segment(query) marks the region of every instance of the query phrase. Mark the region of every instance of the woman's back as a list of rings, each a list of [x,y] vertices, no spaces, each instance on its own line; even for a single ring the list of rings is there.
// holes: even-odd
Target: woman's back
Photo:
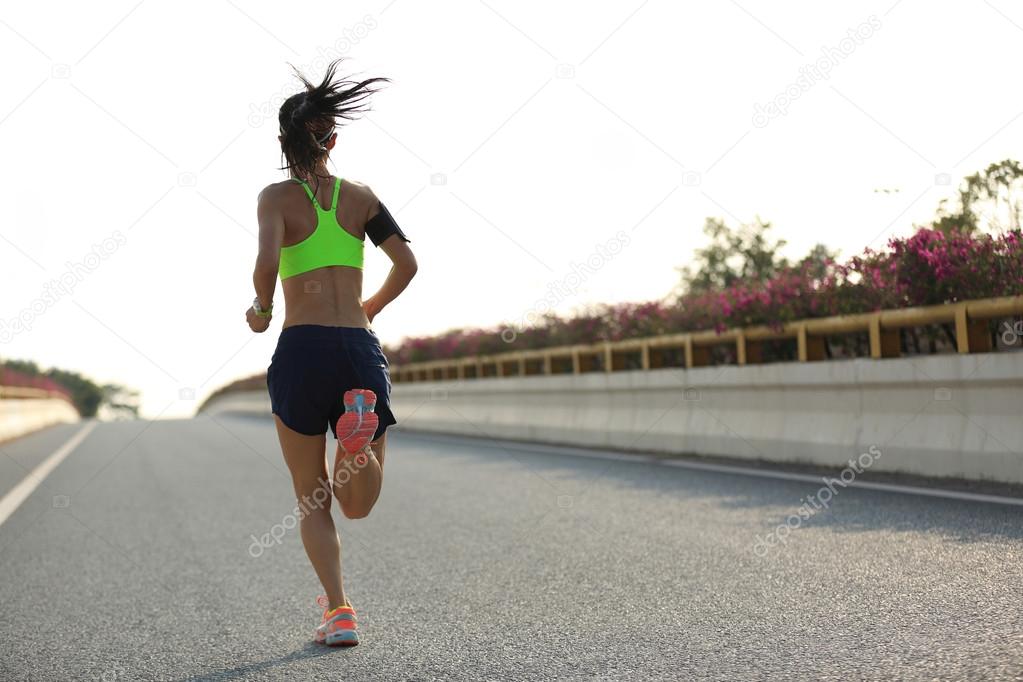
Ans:
[[[329,214],[337,180],[332,176],[319,179],[319,184],[310,184],[309,189],[314,195],[312,200],[302,184],[292,179],[266,187],[261,198],[261,204],[278,213],[283,221],[282,260],[286,258],[287,252],[308,243],[318,229],[342,229],[361,246],[365,239],[365,226],[377,204],[376,198],[367,186],[341,179],[334,213]],[[370,324],[362,306],[361,253],[357,265],[335,265],[317,268],[282,278],[286,309],[285,327],[301,324],[354,327],[366,327]],[[337,224],[320,225],[330,214],[335,218]],[[321,210],[319,212],[313,204],[314,199]]]

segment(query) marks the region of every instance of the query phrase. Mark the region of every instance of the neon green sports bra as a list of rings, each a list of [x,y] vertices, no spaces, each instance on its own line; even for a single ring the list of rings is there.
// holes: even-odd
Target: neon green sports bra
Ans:
[[[322,209],[307,183],[296,178],[294,179],[301,184],[316,210],[316,227],[311,235],[299,243],[281,248],[280,256],[279,275],[282,280],[320,268],[332,266],[344,266],[362,269],[364,261],[364,242],[343,229],[337,220],[336,213],[340,189],[341,179],[336,177],[330,209]]]

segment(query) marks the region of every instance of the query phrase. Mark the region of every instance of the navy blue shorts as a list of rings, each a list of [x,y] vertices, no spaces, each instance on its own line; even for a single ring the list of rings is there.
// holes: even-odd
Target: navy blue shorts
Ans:
[[[346,391],[356,388],[371,389],[377,396],[375,411],[380,422],[373,440],[379,439],[388,427],[396,423],[389,402],[391,384],[388,369],[388,363],[376,334],[371,329],[312,325],[296,325],[285,328],[281,333],[267,373],[267,383],[273,412],[290,429],[306,435],[321,435],[329,428],[336,438],[336,422],[344,411],[343,396]]]

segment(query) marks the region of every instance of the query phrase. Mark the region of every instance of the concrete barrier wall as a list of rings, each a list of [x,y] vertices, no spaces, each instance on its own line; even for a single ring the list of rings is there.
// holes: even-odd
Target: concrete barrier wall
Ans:
[[[62,399],[0,399],[0,441],[8,440],[57,423],[79,421],[79,415],[72,405]]]
[[[271,415],[271,405],[268,393],[265,389],[263,390],[243,391],[221,395],[211,400],[202,407],[201,414],[213,415],[234,414],[246,414]]]
[[[658,370],[396,384],[391,400],[401,427],[438,432],[673,454],[700,454],[839,467],[873,447],[881,452],[872,465],[872,470],[1023,483],[1023,352],[907,358]],[[223,405],[210,405],[217,411],[269,411],[265,391],[225,396]]]

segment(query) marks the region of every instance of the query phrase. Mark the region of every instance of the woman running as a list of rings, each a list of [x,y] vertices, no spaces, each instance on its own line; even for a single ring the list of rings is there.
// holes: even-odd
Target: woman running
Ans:
[[[326,594],[318,600],[325,610],[314,639],[328,645],[357,645],[356,614],[343,589],[339,538],[331,513],[331,498],[336,497],[345,516],[354,520],[368,515],[380,494],[387,427],[397,423],[389,407],[390,382],[387,361],[371,325],[374,318],[406,288],[418,268],[407,238],[368,186],[330,175],[326,163],[336,143],[338,124],[366,110],[366,100],[385,79],[375,78],[359,82],[335,78],[338,62],[332,62],[319,86],[299,74],[306,90],[287,98],[279,112],[281,150],[291,179],[267,186],[258,197],[259,247],[253,276],[256,298],[246,315],[251,330],[260,334],[269,327],[277,276],[281,279],[286,307],[283,329],[266,376],[278,436],[302,514],[300,526],[303,545]],[[364,239],[368,236],[394,263],[380,290],[366,300],[362,298]],[[332,472],[328,478],[325,433],[329,426],[338,442]]]

